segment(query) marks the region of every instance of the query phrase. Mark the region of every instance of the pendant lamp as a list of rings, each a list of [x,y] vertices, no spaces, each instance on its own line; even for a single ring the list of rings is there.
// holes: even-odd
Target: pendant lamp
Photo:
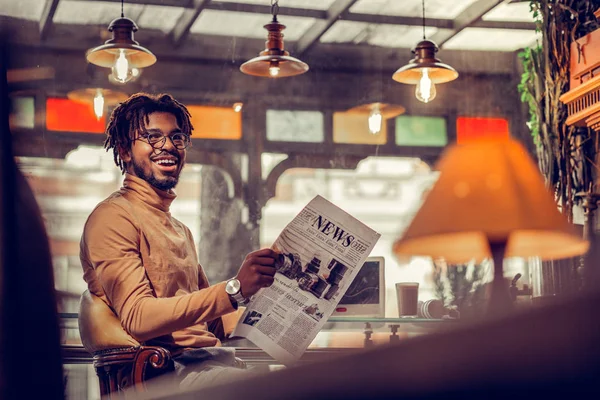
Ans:
[[[134,67],[140,69],[153,65],[157,60],[154,54],[134,40],[134,33],[139,29],[134,21],[124,16],[124,1],[121,0],[121,17],[112,21],[107,30],[112,33],[112,38],[108,40],[103,45],[87,50],[86,57],[89,62],[98,66],[112,69],[112,73],[115,80],[120,83],[125,83],[129,81],[134,77],[132,71]]]
[[[269,32],[265,50],[259,53],[259,56],[248,61],[241,65],[240,70],[245,74],[255,76],[273,78],[278,78],[299,75],[308,71],[309,66],[300,60],[290,56],[288,51],[284,50],[283,36],[282,30],[286,27],[277,21],[278,4],[278,0],[271,0],[272,21],[263,27]]]
[[[126,93],[108,89],[100,88],[85,88],[72,91],[67,94],[67,97],[71,100],[93,105],[95,114],[98,119],[102,118],[105,109],[109,106],[113,106],[124,101],[129,97]]]
[[[365,104],[351,108],[352,109],[347,110],[348,113],[361,114],[367,116],[367,121],[370,134],[376,135],[380,133],[384,122],[388,120],[404,113],[405,112],[405,108],[399,105],[383,103],[381,102],[372,102],[374,103]]]
[[[415,93],[417,100],[427,103],[433,100],[436,96],[436,91],[435,84],[445,83],[456,79],[459,74],[455,69],[448,65],[441,62],[435,55],[439,50],[436,44],[432,41],[425,38],[425,4],[422,0],[423,16],[423,40],[418,43],[412,52],[415,56],[408,64],[398,69],[393,75],[393,80],[402,83],[416,85]]]

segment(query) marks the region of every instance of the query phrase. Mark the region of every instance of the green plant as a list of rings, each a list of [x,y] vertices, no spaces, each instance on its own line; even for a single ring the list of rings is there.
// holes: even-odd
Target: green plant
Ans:
[[[567,112],[566,106],[560,101],[560,96],[569,90],[570,76],[570,48],[573,41],[598,27],[593,13],[595,6],[588,0],[532,0],[529,5],[537,29],[541,34],[541,41],[532,48],[525,49],[519,56],[523,66],[523,71],[518,88],[522,101],[527,104],[529,111],[529,120],[528,125],[535,144],[539,167],[546,180],[547,185],[554,191],[559,206],[568,219],[572,218],[573,205],[578,201],[576,194],[592,187],[596,168],[597,138],[587,130],[566,126]]]
[[[442,259],[434,261],[433,278],[436,297],[441,300],[445,306],[455,306],[461,314],[461,318],[470,318],[482,316],[485,311],[485,292],[486,276],[489,270],[489,262],[482,262],[481,264],[471,263],[447,265]]]
[[[541,46],[531,48],[527,48],[520,52],[518,56],[523,66],[523,72],[521,76],[521,80],[518,86],[521,101],[528,105],[529,119],[527,125],[530,130],[536,148],[540,148],[540,131],[539,123],[540,119],[539,106],[539,99],[536,98],[536,84],[540,82],[538,76],[539,65],[537,65],[541,51]]]

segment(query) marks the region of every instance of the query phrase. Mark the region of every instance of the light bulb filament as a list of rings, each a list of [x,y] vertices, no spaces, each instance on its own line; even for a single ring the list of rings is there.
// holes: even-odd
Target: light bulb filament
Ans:
[[[94,106],[94,111],[97,118],[98,119],[99,119],[103,116],[104,106],[105,101],[101,91],[99,90],[98,90],[93,100]]]
[[[122,83],[128,82],[133,77],[131,66],[130,68],[130,63],[128,59],[124,49],[119,49],[119,55],[116,60],[113,69],[113,74],[116,80]]]
[[[430,78],[429,77],[427,68],[424,68],[422,76],[420,80],[421,88],[421,92],[423,96],[426,100],[429,100],[430,96],[430,92],[432,83]]]
[[[429,68],[423,68],[421,72],[421,77],[416,87],[415,94],[418,100],[427,103],[434,99],[436,96],[436,90],[435,85],[431,79],[429,75]]]
[[[276,77],[279,75],[280,71],[279,63],[276,61],[272,61],[270,62],[269,73],[271,77]]]
[[[381,131],[383,119],[380,110],[378,103],[373,108],[368,118],[368,120],[369,130],[371,134],[377,134]]]

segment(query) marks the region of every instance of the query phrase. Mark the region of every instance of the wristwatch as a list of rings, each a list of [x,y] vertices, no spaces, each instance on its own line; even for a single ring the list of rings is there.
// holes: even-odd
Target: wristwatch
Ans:
[[[239,280],[235,278],[233,278],[227,281],[225,289],[226,293],[230,295],[239,305],[244,305],[247,303],[247,299],[242,295],[241,288],[241,284]]]

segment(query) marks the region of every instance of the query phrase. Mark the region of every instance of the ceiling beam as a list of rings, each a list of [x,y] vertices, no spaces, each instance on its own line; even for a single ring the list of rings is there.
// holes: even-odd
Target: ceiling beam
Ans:
[[[175,47],[179,47],[183,42],[189,33],[192,26],[202,12],[210,2],[212,0],[194,0],[194,8],[184,10],[184,12],[177,22],[172,30],[169,34],[170,39]]]
[[[43,40],[46,38],[49,31],[52,25],[53,18],[58,6],[59,0],[46,0],[46,2],[40,19],[39,26],[39,31],[40,39]]]
[[[422,26],[422,17],[413,17],[390,15],[367,14],[359,13],[354,13],[348,12],[342,17],[346,21],[362,22],[372,24],[400,25],[409,26]],[[488,21],[476,20],[470,26],[477,27],[495,29],[513,29],[536,30],[535,22],[511,21]],[[444,29],[454,29],[456,25],[455,20],[439,18],[427,18],[425,22],[427,27],[434,27]]]
[[[379,24],[394,25],[417,26],[422,27],[422,17],[414,17],[391,15],[352,13],[349,12],[344,15],[343,20],[348,21],[361,22],[369,24]],[[426,25],[440,28],[451,29],[453,26],[453,20],[449,19],[429,18],[426,21]]]
[[[259,4],[235,2],[211,1],[205,9],[221,11],[238,12],[264,14],[271,14],[271,6],[266,4]],[[323,10],[301,8],[280,6],[277,14],[282,15],[322,19],[327,19],[327,12]],[[194,0],[127,0],[127,4],[173,7],[191,9],[195,8]],[[105,2],[116,2],[120,3],[121,0],[82,0],[85,1],[96,2],[100,1]],[[75,0],[62,0],[65,1],[77,1]]]
[[[327,12],[327,19],[316,21],[304,34],[297,43],[295,50],[296,55],[301,55],[313,46],[326,33],[328,29],[352,7],[358,0],[336,0],[330,7]]]
[[[534,31],[536,28],[535,22],[515,21],[488,21],[480,20],[473,23],[470,27],[478,28],[497,29],[520,30],[529,30]]]
[[[459,16],[454,19],[452,29],[448,31],[439,31],[432,35],[429,39],[436,43],[440,47],[467,27],[473,26],[477,22],[481,20],[481,17],[501,3],[502,3],[506,0],[478,0],[465,9]]]

